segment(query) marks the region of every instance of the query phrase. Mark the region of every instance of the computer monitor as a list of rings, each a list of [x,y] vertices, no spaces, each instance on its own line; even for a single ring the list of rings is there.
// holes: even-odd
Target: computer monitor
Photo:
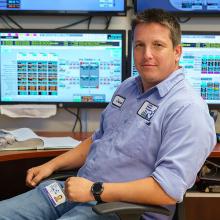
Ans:
[[[185,70],[185,74],[186,78],[191,84],[194,88],[203,98],[206,101],[210,108],[220,108],[220,32],[193,32],[183,32],[182,39],[183,53],[180,60],[180,66],[183,66]],[[128,58],[129,70],[130,76],[136,76],[138,73],[135,67],[133,59],[132,50],[132,43],[131,34],[129,34],[129,42],[128,46],[129,54]]]
[[[69,15],[76,14],[97,15],[126,15],[126,1],[124,0],[79,0],[81,1],[75,0],[0,0],[0,14],[23,14],[21,15],[28,14],[52,14]]]
[[[134,0],[134,4],[135,12],[139,13],[140,12],[146,9],[155,8],[160,8],[165,10],[171,13],[182,16],[186,15],[193,16],[204,15],[202,16],[213,15],[219,15],[220,13],[220,1],[218,0],[203,0],[199,1],[193,0],[153,0]]]
[[[65,105],[76,107],[104,107],[109,103],[115,90],[124,79],[125,47],[125,31],[121,30],[67,30],[63,31],[41,30],[0,30],[0,76],[1,98],[1,104],[30,103],[61,103]]]

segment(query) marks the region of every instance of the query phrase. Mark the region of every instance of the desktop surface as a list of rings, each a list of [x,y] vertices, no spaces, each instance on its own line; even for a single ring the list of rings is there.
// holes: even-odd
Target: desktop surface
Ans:
[[[0,151],[0,162],[6,161],[10,161],[24,159],[32,158],[55,157],[69,150],[70,149],[55,149],[51,150],[36,150],[8,151]],[[52,132],[44,131],[40,131],[35,133],[39,134],[37,135],[48,137],[62,137],[69,136],[73,138],[81,141],[84,140],[92,135],[92,132]]]

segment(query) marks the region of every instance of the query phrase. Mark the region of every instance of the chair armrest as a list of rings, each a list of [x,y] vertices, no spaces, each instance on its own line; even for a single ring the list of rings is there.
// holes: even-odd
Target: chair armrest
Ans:
[[[106,214],[115,213],[119,215],[124,214],[134,214],[141,215],[145,213],[146,212],[151,212],[165,215],[169,216],[170,215],[170,211],[167,209],[161,206],[147,205],[143,205],[131,203],[121,202],[112,202],[108,203],[101,203],[96,205],[92,208],[94,212],[101,215],[102,214]]]
[[[64,181],[69,177],[76,176],[78,171],[78,169],[74,169],[76,170],[72,170],[64,171],[66,170],[62,171],[57,171],[55,172],[44,180],[59,180]]]

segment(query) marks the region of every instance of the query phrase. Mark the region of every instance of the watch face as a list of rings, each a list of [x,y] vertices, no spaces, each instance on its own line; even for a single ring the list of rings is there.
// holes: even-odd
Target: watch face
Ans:
[[[100,194],[103,190],[102,183],[98,182],[96,183],[94,183],[92,187],[92,191],[93,193]]]

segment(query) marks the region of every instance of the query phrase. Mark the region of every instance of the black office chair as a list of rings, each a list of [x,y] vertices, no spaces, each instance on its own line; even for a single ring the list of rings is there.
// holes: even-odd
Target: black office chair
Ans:
[[[168,216],[171,214],[169,210],[161,206],[149,205],[144,205],[131,203],[123,202],[110,202],[106,203],[101,203],[96,205],[92,208],[94,212],[100,215],[109,214],[115,213],[121,220],[140,220],[142,215],[146,212],[148,212],[160,214]],[[77,174],[77,170],[73,170],[75,171],[64,171],[56,172],[53,174],[48,178],[46,179],[55,180],[64,180],[68,178]]]

